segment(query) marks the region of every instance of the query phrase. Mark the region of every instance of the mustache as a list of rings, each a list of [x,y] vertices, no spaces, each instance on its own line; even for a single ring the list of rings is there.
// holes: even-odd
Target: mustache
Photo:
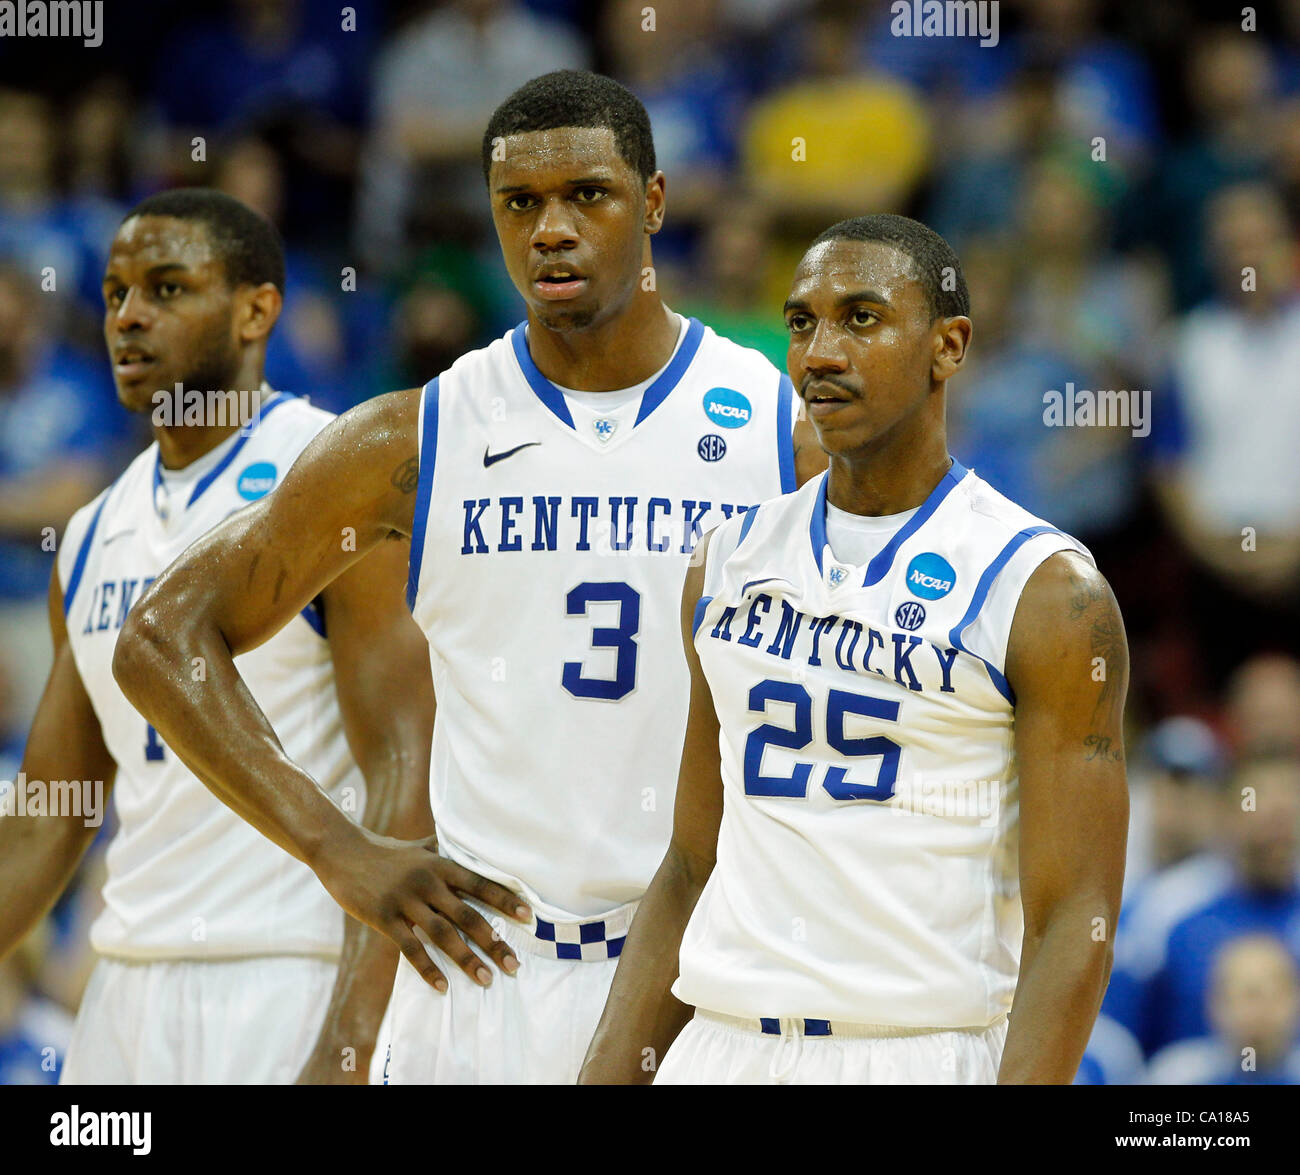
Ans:
[[[851,396],[856,396],[858,393],[857,389],[833,375],[819,376],[810,374],[801,381],[799,391],[801,397],[805,397],[810,385],[815,384],[832,386],[837,388]]]

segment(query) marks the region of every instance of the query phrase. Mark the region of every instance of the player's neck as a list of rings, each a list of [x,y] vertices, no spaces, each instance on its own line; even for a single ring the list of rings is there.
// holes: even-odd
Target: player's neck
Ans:
[[[896,445],[872,452],[831,456],[827,494],[830,504],[849,513],[868,516],[888,516],[912,510],[923,504],[950,468],[952,461],[947,449],[945,432],[939,431],[924,438],[920,444],[909,445],[905,454]]]
[[[239,408],[232,413],[228,401],[213,397],[212,402],[215,412],[210,411],[207,401],[203,404],[203,422],[186,424],[185,408],[195,406],[187,400],[173,401],[173,423],[159,423],[156,415],[151,425],[153,436],[158,444],[162,466],[169,470],[183,469],[222,444],[247,425],[252,425],[260,415],[263,405],[273,394],[266,386],[260,372],[254,379],[246,382],[254,390],[238,398]],[[193,390],[188,396],[202,394]]]
[[[541,373],[556,384],[579,391],[611,391],[633,386],[644,381],[669,362],[677,343],[680,323],[676,315],[667,308],[657,294],[637,294],[626,312],[605,323],[580,331],[557,332],[549,330],[530,317],[528,336],[529,352]]]

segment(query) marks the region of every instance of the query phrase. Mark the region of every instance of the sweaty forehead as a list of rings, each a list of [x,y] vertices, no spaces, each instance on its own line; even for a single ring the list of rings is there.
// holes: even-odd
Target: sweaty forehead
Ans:
[[[884,295],[892,302],[902,301],[914,294],[924,301],[924,292],[911,256],[888,242],[841,240],[827,241],[815,246],[804,255],[795,271],[791,298],[808,301],[818,298],[835,298],[850,291],[871,290]]]
[[[632,170],[621,154],[613,131],[606,127],[559,127],[551,129],[508,135],[500,146],[505,157],[492,163],[491,188],[524,184],[562,183],[568,180],[600,174],[614,175]]]
[[[162,216],[139,216],[129,218],[120,228],[110,248],[109,267],[134,264],[150,267],[166,264],[174,264],[197,270],[217,262],[216,253],[206,226],[203,222]]]

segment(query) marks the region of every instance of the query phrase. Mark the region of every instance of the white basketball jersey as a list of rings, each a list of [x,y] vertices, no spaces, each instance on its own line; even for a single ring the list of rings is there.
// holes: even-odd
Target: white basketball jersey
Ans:
[[[522,325],[482,350],[468,354],[423,390],[420,433],[421,455],[409,592],[414,617],[428,637],[438,706],[433,742],[430,797],[444,853],[522,893],[545,916],[571,920],[600,914],[641,897],[668,843],[690,682],[680,642],[680,596],[687,562],[700,534],[751,505],[793,488],[793,389],[768,360],[691,320],[671,362],[633,404],[605,414],[580,410],[533,364]]]
[[[797,1017],[910,1027],[987,1027],[1008,1010],[1015,987],[1023,925],[1017,870],[1018,784],[1013,739],[1014,706],[1003,663],[1017,602],[1031,573],[1055,551],[1087,549],[1023,510],[955,462],[930,496],[863,567],[838,563],[825,538],[826,475],[716,531],[708,552],[704,593],[695,615],[695,645],[719,716],[724,805],[715,866],[683,937],[675,995],[706,1010],[743,1017]]]
[[[181,471],[162,470],[156,442],[137,457],[113,485],[71,518],[58,561],[68,636],[75,661],[118,769],[113,794],[119,827],[108,849],[104,911],[91,928],[91,943],[103,954],[132,959],[195,959],[274,954],[338,955],[344,916],[311,872],[223,804],[181,762],[120,692],[110,669],[117,637],[131,605],[183,550],[230,514],[269,492],[311,440],[333,416],[283,392],[264,403],[256,426],[236,434]],[[361,813],[365,787],[345,742],[321,608],[317,602],[260,647],[235,659],[238,669],[292,759],[303,766],[347,812]]]

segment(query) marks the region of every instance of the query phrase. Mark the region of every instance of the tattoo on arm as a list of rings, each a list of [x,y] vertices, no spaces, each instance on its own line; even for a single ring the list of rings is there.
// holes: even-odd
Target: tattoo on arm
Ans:
[[[407,494],[414,492],[418,488],[419,478],[419,461],[417,456],[413,456],[405,461],[394,470],[391,479],[391,484],[401,492]]]
[[[1121,688],[1127,663],[1127,651],[1122,624],[1116,606],[1107,596],[1104,586],[1072,576],[1073,589],[1069,607],[1069,619],[1075,622],[1091,611],[1090,643],[1094,675],[1100,670],[1100,686],[1092,714],[1093,731],[1084,738],[1087,761],[1123,761],[1122,740],[1117,747],[1113,733],[1122,729],[1123,692]]]

